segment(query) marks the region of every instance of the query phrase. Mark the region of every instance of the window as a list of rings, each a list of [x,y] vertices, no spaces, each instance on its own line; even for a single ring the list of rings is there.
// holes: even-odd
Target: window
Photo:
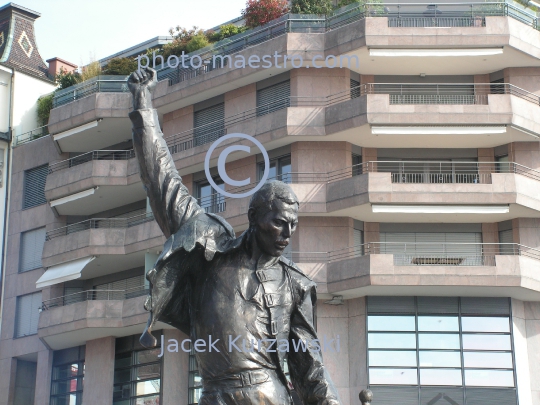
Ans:
[[[46,230],[44,226],[43,228],[36,229],[34,230],[25,232],[21,234],[21,246],[20,251],[19,272],[24,272],[40,268],[42,267],[41,259],[46,236]]]
[[[276,158],[270,160],[270,166],[268,180],[276,179],[289,184],[292,182],[291,164],[291,155],[286,155]],[[263,177],[264,173],[265,166],[264,162],[258,164],[258,178],[259,180]]]
[[[32,335],[37,333],[40,308],[42,304],[42,293],[40,292],[17,297],[15,327],[15,333],[14,337],[17,338]]]
[[[196,183],[196,194],[199,205],[208,213],[217,213],[225,211],[226,207],[225,196],[215,191],[211,185],[206,181],[203,181]],[[216,185],[223,190],[225,190],[225,186],[223,181],[218,178],[213,178]]]
[[[188,397],[188,405],[198,404],[202,393],[202,379],[200,375],[198,370],[198,366],[196,358],[194,349],[192,347],[189,357],[189,368]]]
[[[162,360],[158,356],[161,351],[160,345],[161,337],[156,335],[161,332],[153,332],[156,337],[158,342],[158,347],[151,349],[146,349],[141,346],[138,340],[139,335],[116,339],[116,345],[113,397],[113,405],[159,405],[161,402],[161,378]]]
[[[362,156],[357,154],[352,153],[352,176],[356,176],[362,174]]]
[[[486,399],[501,394],[506,398],[514,398],[507,403],[516,403],[513,354],[511,340],[511,324],[509,300],[505,298],[404,297],[368,297],[368,362],[370,387],[382,405],[391,404],[391,392],[400,392],[412,396],[403,402],[411,404],[435,404],[442,398],[441,404],[461,404],[474,403],[471,398],[482,391]],[[416,387],[413,391],[405,386]]]
[[[257,90],[257,116],[265,115],[290,106],[290,80],[288,80],[275,84],[259,90]]]
[[[46,180],[48,172],[48,164],[24,171],[23,204],[23,209],[27,209],[36,206],[46,203],[46,200],[44,192]]]
[[[85,346],[82,346],[58,351],[53,353],[53,362],[50,405],[82,405],[82,398],[85,360]]]
[[[219,104],[194,112],[194,146],[201,145],[212,142],[226,134],[225,123],[224,103],[219,103]]]

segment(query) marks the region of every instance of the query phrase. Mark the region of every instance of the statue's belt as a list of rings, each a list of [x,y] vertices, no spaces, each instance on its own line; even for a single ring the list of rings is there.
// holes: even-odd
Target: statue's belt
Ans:
[[[269,370],[257,369],[229,375],[216,379],[204,379],[203,383],[204,389],[223,388],[235,388],[248,387],[254,385],[260,384],[269,380],[271,376],[270,372],[275,373],[273,370]]]

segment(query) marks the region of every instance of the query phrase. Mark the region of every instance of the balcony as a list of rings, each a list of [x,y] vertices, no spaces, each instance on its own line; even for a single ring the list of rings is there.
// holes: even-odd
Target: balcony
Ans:
[[[144,263],[145,252],[149,249],[156,251],[161,249],[165,240],[151,213],[144,213],[122,218],[94,218],[55,229],[47,232],[42,258],[43,266],[47,268],[61,264],[95,257],[86,264],[81,271],[80,279],[84,280],[118,272],[140,266]]]
[[[55,108],[95,93],[125,93],[129,92],[127,81],[128,76],[101,75],[83,82],[55,92],[53,100],[53,108]]]
[[[27,143],[45,136],[49,135],[48,126],[46,125],[24,133],[20,135],[15,138],[15,145],[13,146],[17,146],[22,144]]]
[[[148,312],[143,308],[146,290],[142,288],[136,291],[92,291],[80,293],[79,297],[69,296],[60,297],[44,302],[40,314],[38,329],[38,335],[53,351],[85,344],[86,341],[109,336],[126,336],[142,332],[148,318]],[[169,327],[160,323],[160,327]]]
[[[60,215],[91,215],[100,212],[145,199],[146,195],[141,185],[137,163],[134,159],[135,155],[133,149],[129,150],[100,150],[90,152],[50,165],[45,190],[45,195],[51,206]],[[122,193],[118,193],[121,186]]]
[[[448,243],[444,244],[428,243],[371,243],[328,253],[326,293],[336,295],[342,295],[347,298],[371,294],[392,295],[407,295],[413,293],[447,295],[458,294],[463,295],[509,296],[521,299],[537,299],[540,295],[540,277],[537,270],[540,258],[540,250],[516,244],[472,244]]]

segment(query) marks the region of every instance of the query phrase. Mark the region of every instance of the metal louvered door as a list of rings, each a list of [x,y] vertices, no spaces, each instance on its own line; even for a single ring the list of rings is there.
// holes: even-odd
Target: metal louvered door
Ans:
[[[41,291],[36,293],[17,297],[16,317],[15,328],[15,337],[21,337],[36,334],[37,332],[39,316],[39,309],[42,304],[42,294]]]
[[[41,259],[46,236],[46,228],[44,227],[38,229],[22,233],[21,238],[20,263],[19,268],[19,272],[23,272],[43,267]]]
[[[225,124],[224,103],[222,103],[194,112],[194,145],[197,146],[212,142],[224,135],[225,135]]]
[[[24,182],[23,209],[27,209],[36,206],[46,203],[46,200],[44,192],[45,185],[48,172],[48,165],[45,165],[25,171]]]
[[[350,91],[351,99],[358,98],[360,95],[360,82],[353,79],[350,79]]]
[[[257,91],[257,116],[261,116],[285,108],[290,107],[290,80],[286,80],[286,81],[273,85]]]

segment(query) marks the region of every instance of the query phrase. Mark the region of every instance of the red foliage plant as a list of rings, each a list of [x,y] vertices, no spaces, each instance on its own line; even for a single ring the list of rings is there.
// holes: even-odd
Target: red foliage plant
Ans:
[[[263,25],[286,14],[289,10],[288,0],[247,0],[246,7],[241,13],[245,20],[245,26],[252,28]]]

